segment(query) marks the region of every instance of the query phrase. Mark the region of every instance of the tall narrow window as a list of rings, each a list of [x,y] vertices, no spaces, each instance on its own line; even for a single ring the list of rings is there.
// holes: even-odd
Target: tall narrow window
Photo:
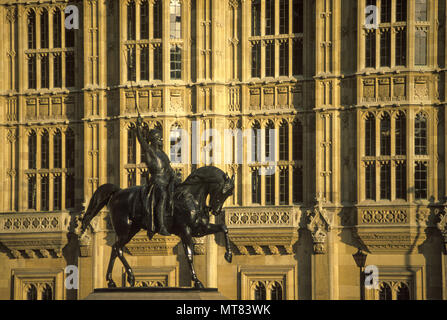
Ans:
[[[382,32],[380,36],[380,65],[383,67],[390,67],[391,55],[391,42],[390,44],[391,39],[390,34],[390,30],[382,30]]]
[[[406,195],[407,186],[406,188],[406,167],[405,163],[400,163],[396,165],[396,198],[406,200],[407,196]]]
[[[44,211],[48,211],[49,209],[49,178],[47,175],[41,177],[41,210]]]
[[[255,122],[252,127],[251,132],[251,162],[255,162],[260,161],[260,146],[261,148],[260,141],[260,124],[257,122]]]
[[[416,21],[427,21],[427,0],[415,0],[415,13]]]
[[[40,18],[41,20],[41,27],[40,31],[41,37],[41,48],[48,48],[49,46],[49,33],[48,16],[48,12],[45,10],[43,10],[43,11]]]
[[[280,0],[279,6],[280,14],[279,20],[280,34],[288,34],[289,32],[289,0]]]
[[[381,7],[380,11],[381,17],[380,23],[387,23],[391,22],[391,0],[382,0],[381,3]]]
[[[252,29],[251,27],[251,32],[252,36],[260,36],[261,32],[260,24],[261,16],[261,1],[259,0],[253,0],[252,3],[251,21]]]
[[[29,11],[28,18],[27,30],[28,36],[28,49],[36,49],[36,16],[34,11],[32,10]]]
[[[157,80],[162,80],[162,65],[163,67],[162,60],[162,50],[161,46],[156,46],[154,49],[153,53],[154,55],[153,61],[154,65],[153,67],[154,73],[154,79]]]
[[[65,47],[70,48],[76,47],[75,46],[75,36],[74,29],[65,29]]]
[[[395,137],[396,155],[405,155],[406,153],[406,118],[404,114],[403,113],[399,113],[395,121]]]
[[[127,145],[128,153],[127,151],[128,156],[127,163],[130,164],[135,164],[136,162],[136,138],[135,131],[134,127],[130,127],[128,131],[128,147]]]
[[[265,175],[265,201],[266,205],[274,205],[275,203],[275,174],[270,174],[272,175]]]
[[[374,32],[369,32],[366,34],[365,45],[365,66],[368,68],[375,68],[376,66],[376,33]]]
[[[261,75],[261,48],[260,43],[254,43],[252,47],[252,58],[251,69],[252,77],[255,78],[259,78]]]
[[[274,77],[275,75],[275,47],[274,43],[269,43],[266,45],[265,54],[266,54],[265,61],[265,76],[268,77]]]
[[[383,199],[391,200],[391,168],[390,163],[384,163],[381,165],[380,172],[380,178],[381,176],[380,185],[380,198]]]
[[[28,209],[36,209],[36,198],[37,194],[36,183],[36,177],[35,175],[28,177]]]
[[[127,39],[130,40],[135,40],[136,28],[136,16],[135,1],[131,0],[127,7]]]
[[[53,86],[56,88],[61,88],[62,86],[62,58],[60,54],[53,56]]]
[[[280,50],[279,55],[280,53],[279,75],[282,76],[288,76],[289,72],[289,49],[288,42],[281,42],[279,50]]]
[[[420,113],[416,116],[415,121],[415,154],[418,155],[427,155],[427,120],[424,114]]]
[[[396,293],[396,296],[397,300],[410,300],[410,292],[408,286],[404,283],[400,283],[400,284]]]
[[[254,300],[266,300],[266,289],[263,283],[259,282],[258,282],[255,288],[254,293]]]
[[[66,200],[65,207],[68,208],[74,208],[75,204],[75,196],[74,198],[75,191],[75,182],[74,175],[70,174],[71,175],[67,175],[66,182],[66,193],[65,191]]]
[[[31,284],[27,291],[27,300],[37,300],[37,290],[35,286],[36,285]]]
[[[296,203],[302,203],[303,201],[303,171],[302,167],[294,167],[293,172],[293,202]]]
[[[170,159],[172,163],[181,163],[182,159],[182,138],[181,129],[178,125],[174,125],[171,127],[170,134]]]
[[[275,143],[274,126],[273,122],[269,121],[265,129],[265,155],[266,159],[272,159],[270,158],[274,155],[275,149]]]
[[[61,210],[61,202],[62,186],[62,182],[61,178],[63,178],[59,175],[54,177],[54,195],[53,202],[54,202],[53,206],[54,210]]]
[[[389,114],[385,112],[382,116],[380,123],[380,154],[383,155],[391,155],[391,122]]]
[[[171,75],[171,79],[178,80],[182,79],[181,78],[181,64],[182,66],[181,57],[182,57],[181,48],[176,45],[171,47],[170,54]]]
[[[251,176],[252,196],[252,203],[255,204],[260,204],[261,202],[261,177],[259,173],[259,169],[255,169],[251,171]]]
[[[303,11],[303,0],[293,0],[293,33],[302,33],[303,31],[303,22],[304,18]]]
[[[37,144],[37,140],[35,131],[32,131],[29,136],[28,139],[28,169],[36,169],[36,156]]]
[[[53,292],[51,287],[47,284],[46,284],[43,289],[42,294],[42,300],[53,300]]]
[[[303,160],[303,129],[302,125],[300,121],[296,120],[293,125],[293,145],[292,143],[293,149],[293,160],[298,161]]]
[[[370,113],[367,117],[365,121],[365,156],[375,156],[376,132],[375,123],[375,119],[374,115]]]
[[[176,39],[180,39],[181,37],[181,4],[179,0],[171,0],[170,7],[170,38]]]
[[[163,38],[162,37],[162,0],[156,0],[153,5],[153,37],[157,39]]]
[[[279,129],[279,156],[280,160],[289,160],[289,131],[288,124],[286,123],[282,123]]]
[[[41,168],[48,169],[49,167],[49,136],[48,131],[45,130],[42,135],[41,140]]]
[[[406,21],[407,19],[407,0],[396,0],[396,20],[397,22]]]
[[[296,75],[302,75],[303,73],[303,42],[299,40],[295,40],[293,43],[293,74]]]
[[[416,162],[415,175],[415,199],[427,199],[427,164],[423,162]]]
[[[54,154],[53,159],[54,165],[53,163],[54,168],[62,168],[62,137],[61,133],[58,129],[54,134],[53,139],[53,146]]]
[[[376,170],[375,163],[371,163],[366,165],[365,176],[365,195],[366,199],[375,200],[376,196],[376,179],[375,174],[376,176]]]
[[[281,284],[275,281],[271,288],[271,300],[282,300],[283,296],[283,290]]]
[[[275,1],[273,0],[265,0],[265,34],[268,35],[273,35],[275,32]]]
[[[49,59],[48,55],[44,55],[41,59],[41,88],[49,88]]]
[[[140,80],[149,80],[149,47],[146,46],[146,47],[141,48],[140,61]]]
[[[427,65],[427,31],[423,30],[416,30],[415,33],[415,65]]]
[[[133,46],[128,49],[127,74],[127,80],[130,81],[136,81],[136,51],[134,46]]]
[[[36,57],[35,55],[31,55],[29,56],[28,57],[28,88],[31,89],[36,89],[37,84],[36,77]]]
[[[133,170],[128,172],[128,187],[132,187],[136,185],[136,172]]]
[[[66,138],[65,142],[66,146],[66,162],[65,164],[66,168],[74,168],[75,166],[75,137],[73,131],[69,128],[66,133]]]
[[[53,47],[55,48],[59,48],[62,46],[61,35],[61,30],[62,26],[61,21],[61,13],[59,9],[57,9],[54,11],[53,18]]]
[[[74,87],[75,85],[75,62],[74,55],[72,54],[67,54],[66,57],[66,75],[65,73],[66,81],[66,87]]]
[[[406,64],[406,52],[407,54],[406,47],[406,29],[402,29],[396,32],[396,53],[395,57],[396,61],[395,64],[398,66],[405,66]]]
[[[289,203],[289,171],[287,168],[285,169],[280,170],[279,181],[279,198],[280,205],[288,205]]]
[[[149,37],[149,5],[148,1],[143,1],[140,6],[140,39],[148,39]]]

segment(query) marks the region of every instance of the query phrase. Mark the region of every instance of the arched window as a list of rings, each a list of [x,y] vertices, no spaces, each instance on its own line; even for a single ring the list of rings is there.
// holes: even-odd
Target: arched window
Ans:
[[[265,285],[261,282],[257,282],[254,289],[254,300],[266,300],[266,290]]]
[[[405,115],[401,111],[397,116],[395,122],[395,135],[396,143],[395,141],[396,149],[396,155],[405,155],[406,153],[406,119]]]
[[[130,164],[136,164],[136,135],[135,131],[136,129],[133,125],[128,129],[127,148],[128,152],[127,153],[128,157],[127,158],[127,163]]]
[[[405,283],[401,283],[397,291],[397,300],[410,300],[410,292],[408,287]]]
[[[54,159],[54,168],[62,168],[62,135],[60,131],[58,130],[57,130],[54,135],[53,139]]]
[[[51,287],[47,284],[46,284],[43,289],[42,292],[42,300],[53,300],[53,291]]]
[[[41,48],[48,48],[49,46],[49,20],[48,15],[49,15],[48,11],[44,10],[43,10],[40,18],[41,26],[40,32],[41,34]]]
[[[259,122],[255,122],[252,126],[251,135],[251,162],[255,162],[260,160],[260,126]],[[267,150],[267,145],[266,148]]]
[[[140,38],[143,39],[148,39],[149,37],[149,6],[148,1],[144,1],[141,3],[140,10]]]
[[[49,88],[49,69],[49,57],[48,55],[44,55],[41,59],[41,88]]]
[[[268,159],[274,160],[275,148],[275,139],[274,126],[273,122],[269,121],[265,129],[265,158]]]
[[[293,160],[298,161],[304,160],[303,159],[303,128],[301,123],[299,120],[295,120],[293,124]]]
[[[32,285],[29,285],[27,292],[26,291],[27,300],[37,300],[37,289],[35,285],[34,284],[30,284]]]
[[[273,35],[275,31],[274,32],[275,26],[275,1],[273,0],[266,0],[265,3],[265,34],[268,35]]]
[[[180,39],[181,37],[181,4],[179,0],[171,0],[170,5],[170,38],[176,39]]]
[[[392,296],[391,287],[386,283],[382,283],[381,286],[379,293],[379,300],[392,300]]]
[[[44,130],[44,131],[41,138],[41,168],[48,169],[49,167],[49,135],[47,130]]]
[[[61,34],[62,23],[61,22],[61,12],[59,9],[55,9],[53,16],[53,46],[54,48],[58,48],[62,47]]]
[[[288,138],[289,132],[288,124],[287,122],[283,122],[280,126],[279,131],[279,160],[288,160],[289,158],[289,136]]]
[[[27,26],[28,30],[28,49],[36,49],[36,15],[34,11],[33,10],[30,10],[29,14],[28,12],[28,22]]]
[[[422,113],[418,113],[415,119],[415,154],[418,155],[427,155],[427,120],[426,116]]]
[[[36,157],[37,143],[36,132],[32,130],[28,138],[28,169],[36,169]]]
[[[385,112],[382,116],[380,123],[380,154],[383,155],[391,155],[391,123],[390,116],[389,114]]]
[[[273,285],[271,287],[271,300],[282,300],[283,298],[283,290],[281,284],[275,281]]]
[[[136,18],[135,20],[136,15],[135,2],[131,0],[127,8],[127,39],[130,40],[135,40],[136,28]]]
[[[75,166],[75,138],[74,133],[72,129],[68,129],[66,133],[66,139],[65,143],[66,145],[66,167],[69,168],[74,168]]]
[[[41,210],[44,211],[48,211],[49,209],[49,179],[48,175],[46,175],[41,177]]]
[[[252,25],[251,31],[251,35],[254,36],[258,36],[260,35],[260,31],[261,9],[261,1],[259,0],[252,0],[252,6],[251,4],[252,9],[251,14],[251,27]]]
[[[369,113],[366,118],[365,123],[365,155],[368,156],[375,156],[376,131],[375,126],[375,118],[373,114]]]

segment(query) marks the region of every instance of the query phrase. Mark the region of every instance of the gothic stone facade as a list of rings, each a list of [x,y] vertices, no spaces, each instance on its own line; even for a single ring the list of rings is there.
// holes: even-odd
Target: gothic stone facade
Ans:
[[[86,237],[79,241],[74,234],[76,223],[95,189],[106,181],[124,187],[141,184],[145,168],[132,129],[136,119],[136,99],[147,126],[160,128],[167,142],[178,127],[184,130],[181,159],[172,164],[185,178],[196,167],[213,163],[236,177],[235,195],[226,202],[226,215],[215,219],[227,223],[235,253],[232,265],[225,262],[222,236],[199,238],[195,244],[197,273],[208,287],[216,287],[229,299],[415,299],[447,299],[447,219],[443,205],[446,198],[446,65],[446,0],[79,0],[72,3],[60,0],[0,0],[0,141],[4,148],[0,157],[0,299],[84,299],[94,288],[105,287],[105,272],[115,236],[105,210],[95,219]],[[178,237],[157,237],[150,242],[142,231],[127,246],[127,256],[140,286],[190,286],[189,272]],[[262,159],[249,162],[250,150],[269,137],[245,135],[240,145],[235,137],[225,141],[224,129],[276,129],[278,133],[261,154],[272,153],[278,157],[273,166]],[[378,266],[379,288],[362,291],[360,271],[352,256],[359,248],[368,253],[366,265]],[[75,5],[79,12],[79,29],[65,29],[66,5]],[[66,288],[66,266],[75,266],[79,272],[79,290]],[[378,8],[377,28],[366,28],[366,6]],[[221,135],[194,140],[193,130],[200,134],[211,128]],[[122,265],[116,262],[113,276],[125,285]],[[228,146],[225,152],[207,152],[210,143]],[[169,156],[178,157],[171,149],[172,142],[164,146]],[[269,165],[274,175],[258,175]],[[239,153],[243,161],[234,161]]]

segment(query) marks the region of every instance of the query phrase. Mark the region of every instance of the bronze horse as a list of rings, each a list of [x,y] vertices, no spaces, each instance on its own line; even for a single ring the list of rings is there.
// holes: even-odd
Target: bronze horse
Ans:
[[[185,250],[195,288],[203,288],[203,285],[195,273],[193,261],[192,237],[199,237],[220,232],[224,232],[226,251],[224,258],[231,264],[232,256],[227,227],[223,224],[210,224],[209,219],[209,212],[217,216],[223,212],[222,208],[226,199],[234,193],[234,174],[231,178],[219,168],[212,166],[204,166],[191,173],[185,181],[176,187],[174,194],[174,212],[171,223],[167,225],[169,233],[179,236]],[[147,229],[144,224],[142,194],[144,186],[139,186],[121,189],[115,185],[107,183],[100,186],[94,193],[90,201],[86,212],[81,221],[81,235],[84,233],[90,222],[104,206],[108,207],[111,217],[112,224],[117,236],[117,240],[113,245],[106,277],[109,287],[117,287],[112,278],[112,272],[115,259],[119,258],[125,267],[127,275],[127,280],[132,288],[135,284],[135,278],[131,269],[123,254],[123,247],[142,229]],[[205,203],[209,195],[209,206]]]

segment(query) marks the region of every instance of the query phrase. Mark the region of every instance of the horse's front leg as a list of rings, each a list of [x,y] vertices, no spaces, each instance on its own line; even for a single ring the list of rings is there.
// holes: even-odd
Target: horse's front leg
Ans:
[[[232,262],[232,252],[229,238],[228,233],[228,229],[226,225],[224,224],[207,224],[205,228],[203,233],[204,235],[215,234],[219,232],[223,232],[224,233],[225,241],[226,252],[224,256],[225,260],[230,263]]]
[[[201,282],[196,275],[193,263],[193,251],[192,249],[193,245],[191,233],[189,228],[185,227],[183,231],[180,235],[180,236],[189,265],[191,273],[192,279],[194,282],[194,287],[197,288],[204,288],[203,284]]]

